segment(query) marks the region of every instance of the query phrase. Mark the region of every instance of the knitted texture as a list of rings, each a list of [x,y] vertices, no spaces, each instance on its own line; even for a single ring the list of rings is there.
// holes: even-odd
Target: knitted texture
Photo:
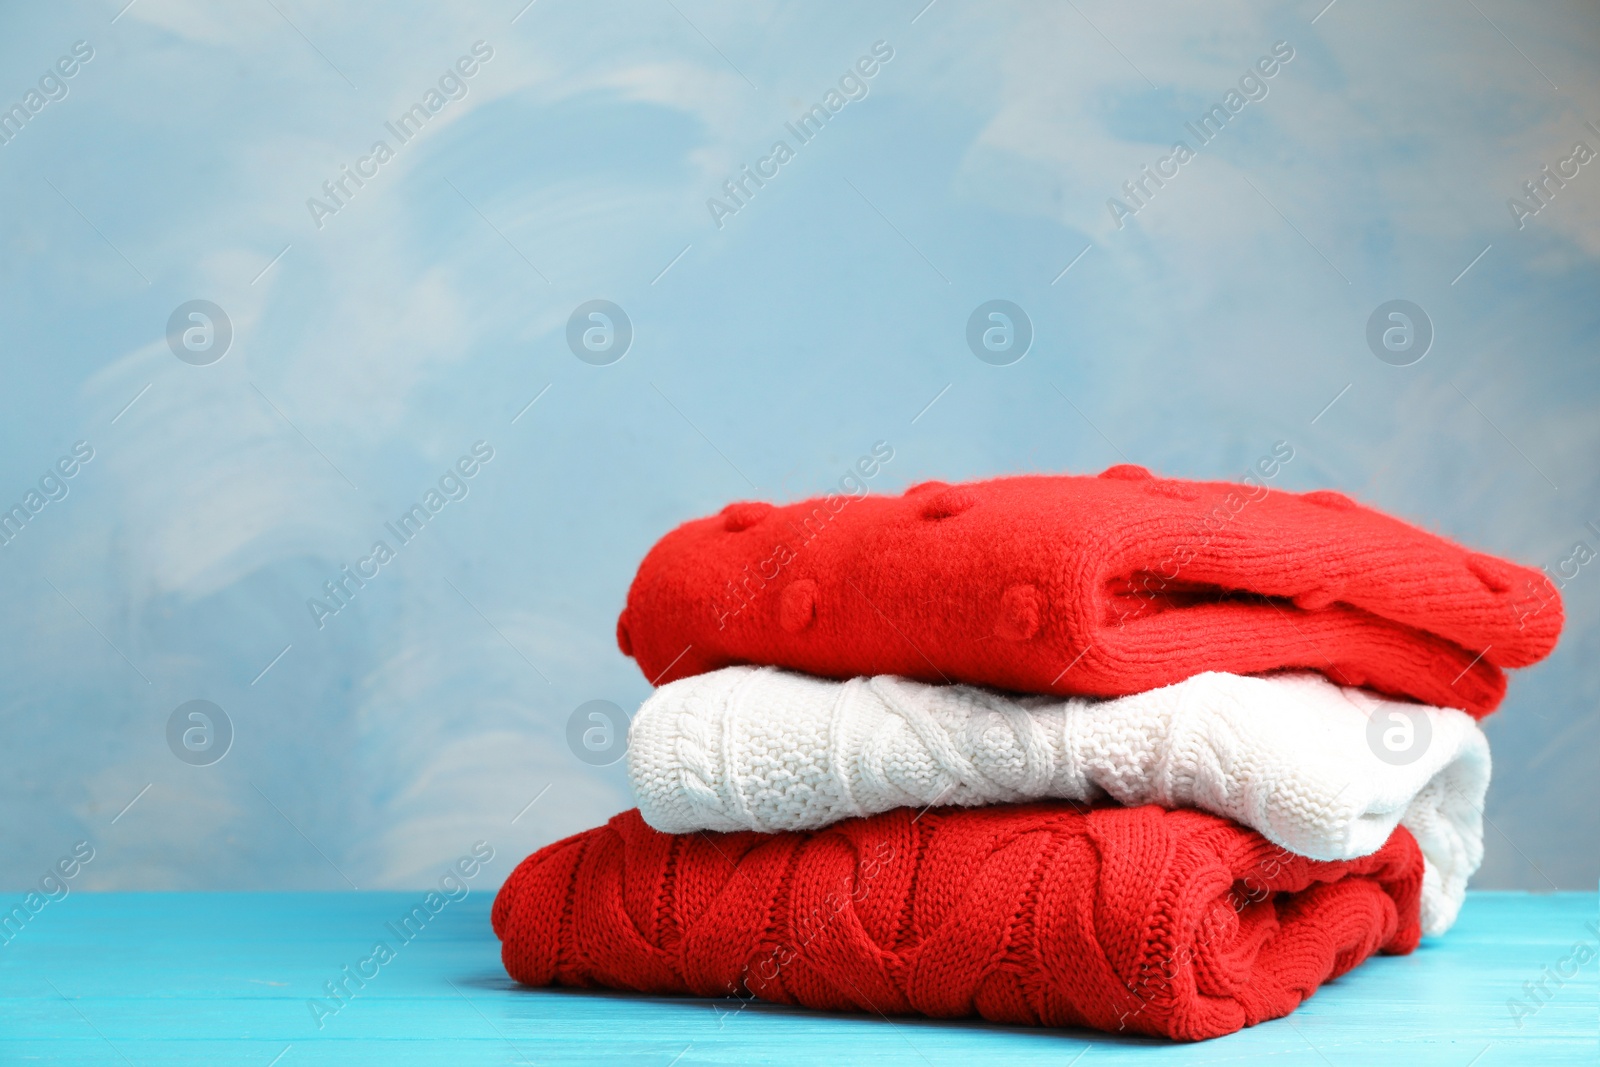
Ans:
[[[839,683],[778,670],[734,667],[670,683],[647,700],[630,727],[627,767],[644,821],[662,832],[813,830],[853,816],[940,804],[970,806],[1051,798],[1197,808],[1235,820],[1296,854],[1323,860],[1347,859],[1378,851],[1399,824],[1408,827],[1426,860],[1421,909],[1423,933],[1440,935],[1453,923],[1482,855],[1482,808],[1490,777],[1489,743],[1472,718],[1459,711],[1383,701],[1360,689],[1341,689],[1312,672],[1259,678],[1207,672],[1171,686],[1114,700],[1017,697],[965,686],[936,686],[885,676]]]
[[[648,827],[636,810],[542,849],[518,866],[495,899],[492,917],[510,976],[529,985],[597,986],[659,994],[756,997],[818,1009],[983,1018],[1006,1024],[1090,1027],[1192,1040],[1222,1035],[1290,1012],[1319,986],[1376,952],[1407,953],[1417,945],[1421,855],[1404,828],[1374,855],[1336,863],[1295,857],[1251,831],[1207,813],[1146,807],[1079,810],[1060,802],[972,809],[902,810],[841,823],[817,833],[665,835]]]
[[[1360,686],[1482,716],[1497,706],[1506,688],[1502,668],[1532,664],[1552,650],[1564,619],[1559,595],[1543,573],[1469,550],[1326,490],[1297,494],[1237,483],[1157,479],[1140,467],[1118,466],[1093,476],[1021,476],[960,485],[924,483],[897,497],[835,496],[784,506],[742,502],[673,530],[649,552],[633,581],[616,636],[654,685],[730,665],[763,663],[834,678],[891,673],[931,682],[962,682],[1032,693],[1120,696],[1166,685],[1209,669],[1248,675],[1286,667],[1319,670],[1341,685]]]

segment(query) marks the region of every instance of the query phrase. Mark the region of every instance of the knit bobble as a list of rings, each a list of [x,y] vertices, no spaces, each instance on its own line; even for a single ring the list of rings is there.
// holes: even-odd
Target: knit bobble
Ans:
[[[1130,481],[1150,480],[1154,477],[1146,467],[1133,464],[1119,464],[1109,467],[1097,476],[1106,479]]]
[[[1007,588],[1001,598],[1000,611],[994,630],[996,636],[1009,641],[1024,641],[1033,637],[1038,631],[1041,619],[1041,594],[1032,584],[1017,584]]]
[[[1309,503],[1336,510],[1353,510],[1359,507],[1357,503],[1344,494],[1331,490],[1316,490],[1301,494],[1301,499]]]
[[[783,590],[779,602],[779,622],[783,630],[789,633],[798,633],[810,627],[815,618],[818,585],[813,579],[801,579],[792,583]]]
[[[1326,608],[1339,599],[1343,590],[1327,586],[1307,590],[1298,594],[1293,597],[1293,603],[1299,608],[1309,611],[1319,611]]]
[[[956,516],[972,507],[977,501],[976,496],[968,489],[959,487],[948,489],[929,499],[923,506],[921,512],[922,518],[930,520],[940,520]]]
[[[763,502],[736,502],[725,507],[722,512],[724,519],[724,528],[731,532],[738,532],[755,525],[774,509],[772,504]]]
[[[1494,593],[1504,593],[1511,589],[1514,582],[1514,574],[1511,568],[1502,561],[1479,553],[1470,553],[1466,559],[1466,567],[1482,583],[1485,588]]]
[[[633,657],[633,649],[631,637],[628,627],[628,614],[626,610],[619,614],[616,625],[616,638],[619,649],[626,656]]]

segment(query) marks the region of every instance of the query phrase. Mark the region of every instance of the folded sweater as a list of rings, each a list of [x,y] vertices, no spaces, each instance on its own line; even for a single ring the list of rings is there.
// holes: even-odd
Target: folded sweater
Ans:
[[[1499,705],[1506,684],[1502,668],[1532,664],[1553,649],[1564,618],[1556,588],[1541,572],[1475,552],[1325,490],[1299,494],[1249,484],[1161,479],[1127,464],[1094,476],[1018,476],[960,485],[926,482],[899,496],[835,496],[784,506],[741,502],[662,537],[642,562],[618,623],[618,642],[655,684],[739,663],[773,665],[835,678],[888,674],[1037,693],[1120,696],[1170,684],[1209,669],[1248,675],[1286,667],[1318,670],[1341,685],[1368,687],[1482,717]]]
[[[1424,934],[1441,934],[1453,923],[1482,856],[1482,810],[1490,773],[1490,747],[1474,720],[1460,711],[1384,701],[1363,690],[1339,688],[1312,672],[1256,678],[1209,672],[1161,689],[1112,700],[1013,696],[965,686],[934,686],[888,676],[835,682],[778,670],[738,666],[665,685],[646,701],[629,730],[628,773],[643,819],[661,832],[813,830],[853,816],[940,804],[970,806],[1051,798],[1197,808],[1235,820],[1296,854],[1322,860],[1348,859],[1377,851],[1400,824],[1416,839],[1425,861],[1420,920]]]
[[[583,986],[712,997],[749,996],[825,1010],[983,1018],[1007,1024],[1090,1027],[1192,1040],[1222,1035],[1290,1012],[1319,986],[1376,952],[1407,953],[1417,945],[1421,855],[1403,827],[1373,855],[1335,863],[1296,857],[1237,824],[1202,812],[1145,807],[1078,810],[1065,802],[972,809],[897,810],[812,832],[667,835],[651,829],[635,810],[536,852],[515,869],[493,904],[492,919],[510,976],[525,984]]]

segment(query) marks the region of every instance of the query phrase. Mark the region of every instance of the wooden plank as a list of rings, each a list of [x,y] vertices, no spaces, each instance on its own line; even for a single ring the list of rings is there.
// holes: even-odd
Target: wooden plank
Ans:
[[[519,988],[505,977],[488,920],[489,894],[479,891],[445,908],[406,943],[390,927],[421,898],[417,893],[76,894],[45,909],[0,951],[0,1063],[346,1065],[585,1063],[607,1058],[665,1065],[843,1063],[870,1060],[882,1065],[1071,1064],[1082,1053],[1085,1067],[1122,1063],[1447,1064],[1452,1067],[1600,1062],[1600,957],[1560,984],[1546,976],[1580,942],[1600,949],[1596,894],[1473,893],[1456,929],[1407,957],[1374,959],[1322,990],[1291,1016],[1217,1041],[1189,1045],[1076,1031],[1029,1030],[974,1023],[816,1013],[764,1004]],[[378,939],[395,947],[395,955],[336,1012],[317,1015],[307,1000],[331,1004],[324,986],[368,955]],[[1513,997],[1529,1008],[1517,1025]],[[1547,997],[1524,987],[1544,979]]]

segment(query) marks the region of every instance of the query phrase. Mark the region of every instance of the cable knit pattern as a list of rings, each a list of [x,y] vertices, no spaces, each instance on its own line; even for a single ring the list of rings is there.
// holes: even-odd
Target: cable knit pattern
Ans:
[[[629,776],[643,819],[661,832],[814,830],[853,816],[940,804],[971,806],[1052,798],[1198,808],[1239,822],[1295,853],[1319,860],[1348,859],[1377,851],[1400,824],[1414,835],[1427,862],[1421,909],[1424,934],[1441,934],[1453,923],[1482,856],[1482,809],[1491,771],[1487,740],[1470,716],[1458,711],[1392,703],[1307,673],[1254,678],[1209,672],[1166,688],[1114,700],[1022,698],[965,686],[933,686],[887,676],[838,683],[778,670],[739,667],[673,682],[648,699],[630,727]],[[1381,759],[1371,745],[1388,729],[1411,730],[1413,745],[1398,764]]]
[[[683,525],[660,540],[642,562],[617,627],[618,644],[655,684],[738,664],[772,665],[838,679],[877,674],[991,686],[1019,692],[1121,696],[1167,685],[1210,669],[1248,675],[1284,668],[1315,669],[1337,681],[1484,716],[1500,703],[1507,669],[1537,662],[1552,650],[1564,620],[1559,594],[1542,572],[1474,552],[1326,490],[1299,494],[1240,484],[1157,479],[1142,468],[1121,464],[1096,477],[1022,475],[956,486],[928,482],[899,497],[831,497],[778,507],[746,502]]]
[[[1168,811],[1152,806],[1080,811],[1064,802],[971,809],[897,810],[812,832],[667,835],[649,828],[636,810],[538,851],[517,867],[498,894],[491,915],[509,975],[528,985],[597,986],[659,994],[757,997],[824,1010],[982,1018],[1008,1024],[1093,1028],[1193,1040],[1222,1035],[1290,1012],[1319,987],[1376,952],[1407,953],[1417,945],[1422,862],[1416,844],[1402,827],[1373,855],[1335,863],[1297,857],[1227,820],[1194,810]]]

